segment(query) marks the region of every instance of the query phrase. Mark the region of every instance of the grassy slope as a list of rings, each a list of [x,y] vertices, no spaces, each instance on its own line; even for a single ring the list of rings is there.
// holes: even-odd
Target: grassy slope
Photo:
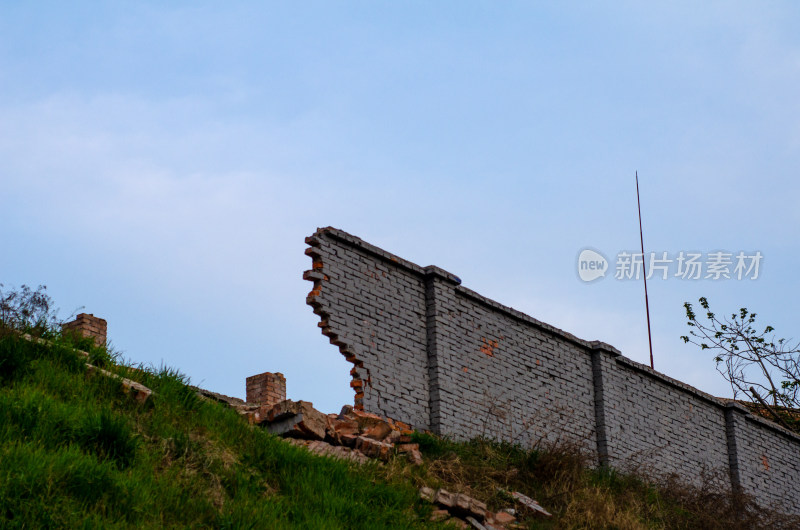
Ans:
[[[76,356],[64,338],[55,337],[55,347],[32,343],[0,329],[0,527],[96,527],[332,528],[411,528],[438,527],[426,520],[431,508],[417,499],[417,487],[424,485],[466,492],[488,502],[492,510],[514,505],[497,487],[522,491],[539,500],[555,517],[547,521],[531,517],[523,521],[530,528],[778,528],[782,522],[741,499],[722,494],[715,487],[687,488],[671,482],[653,487],[634,477],[586,467],[585,457],[568,445],[539,451],[481,440],[458,444],[423,434],[415,435],[425,454],[426,465],[411,468],[400,456],[385,465],[355,465],[312,455],[245,423],[234,411],[197,397],[180,374],[170,369],[135,371],[114,364],[103,350],[92,349],[92,362],[142,382],[156,393],[142,406],[122,393],[118,382],[102,376],[87,377],[84,361]]]
[[[140,406],[123,394],[118,383],[103,376],[86,377],[84,364],[66,347],[44,347],[7,334],[0,341],[0,527],[89,527],[348,528],[408,528],[431,527],[424,516],[430,509],[417,500],[416,490],[410,484],[381,481],[377,466],[354,467],[339,461],[317,457],[246,424],[235,412],[198,398],[177,372],[164,369],[135,376],[156,392],[149,403]]]

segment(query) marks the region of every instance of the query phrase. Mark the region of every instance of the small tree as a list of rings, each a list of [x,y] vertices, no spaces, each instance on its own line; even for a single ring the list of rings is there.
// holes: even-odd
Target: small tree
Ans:
[[[755,326],[756,314],[742,308],[728,318],[720,318],[710,310],[708,300],[702,296],[698,301],[706,313],[705,322],[698,320],[691,303],[684,304],[690,330],[689,335],[680,337],[685,342],[697,345],[704,350],[709,349],[713,351],[718,370],[730,384],[735,399],[742,393],[752,401],[757,400],[762,396],[774,406],[800,409],[800,345],[782,338],[776,340],[773,327],[768,325],[760,332]],[[758,395],[754,397],[754,389]]]

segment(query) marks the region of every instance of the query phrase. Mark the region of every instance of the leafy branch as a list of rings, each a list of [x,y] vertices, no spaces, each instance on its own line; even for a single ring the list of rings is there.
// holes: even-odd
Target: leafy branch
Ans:
[[[754,402],[761,395],[775,407],[800,408],[800,343],[793,343],[785,338],[776,339],[773,326],[767,325],[762,331],[756,327],[756,314],[743,307],[729,317],[719,317],[712,311],[706,298],[701,296],[699,303],[705,313],[705,319],[699,319],[691,303],[685,302],[687,325],[692,328],[688,335],[680,337],[684,342],[695,344],[703,350],[710,350],[715,354],[716,368],[730,384],[735,398],[742,394]],[[755,397],[750,389],[757,391]]]

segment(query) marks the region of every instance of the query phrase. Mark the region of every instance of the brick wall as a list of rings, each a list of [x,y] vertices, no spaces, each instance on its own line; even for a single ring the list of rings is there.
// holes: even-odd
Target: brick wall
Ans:
[[[250,404],[273,405],[286,400],[286,381],[283,373],[277,373],[265,372],[265,373],[254,375],[246,378],[246,402]]]
[[[647,472],[676,473],[693,480],[699,479],[701,470],[721,472],[723,477],[727,477],[729,461],[724,404],[711,396],[624,357],[620,356],[604,364],[603,382],[606,449],[609,464],[622,469],[633,466],[644,466]]]
[[[83,337],[92,337],[97,346],[105,346],[107,337],[107,323],[104,319],[96,317],[92,314],[81,313],[72,321],[62,325],[62,331],[66,333],[75,333]]]
[[[800,513],[800,487],[797,482],[800,477],[800,445],[796,436],[792,436],[781,429],[776,429],[773,423],[760,417],[737,411],[735,432],[737,448],[735,466],[742,489],[746,492],[754,493],[765,504],[781,507],[791,507],[795,513]]]
[[[429,400],[425,288],[424,278],[410,262],[406,267],[394,266],[389,254],[340,232],[341,237],[357,244],[341,245],[340,241],[322,237],[308,239],[313,245],[305,252],[312,257],[314,268],[303,276],[314,283],[314,287],[307,300],[321,318],[320,328],[329,339],[353,365],[351,386],[355,389],[355,406],[389,417],[402,418],[420,428],[427,429],[429,425]]]
[[[459,285],[434,277],[432,284],[436,290],[436,348],[437,376],[431,391],[439,396],[436,421],[432,423],[433,429],[460,438],[469,438],[477,434],[500,434],[508,440],[528,445],[537,440],[565,436],[591,446],[595,437],[593,387],[591,358],[580,345],[568,341],[558,344],[531,319],[496,305],[491,301]]]
[[[435,266],[421,267],[339,230],[324,227],[306,240],[313,267],[303,277],[315,283],[306,300],[320,318],[321,331],[353,365],[351,372],[356,407],[460,439],[483,435],[528,445],[540,439],[571,438],[596,452],[600,464],[643,468],[654,473],[674,473],[695,482],[703,470],[719,472],[728,485],[754,495],[760,501],[800,515],[800,437],[766,420],[752,415],[739,405],[725,402],[622,356],[614,347],[598,341],[586,341],[484,297],[460,285],[460,278]]]

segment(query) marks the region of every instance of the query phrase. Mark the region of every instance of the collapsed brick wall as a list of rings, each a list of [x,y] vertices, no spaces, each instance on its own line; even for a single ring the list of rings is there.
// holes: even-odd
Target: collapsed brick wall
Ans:
[[[752,494],[764,504],[774,503],[785,511],[800,514],[800,437],[751,414],[740,405],[722,401],[622,356],[614,347],[598,341],[586,341],[484,297],[460,285],[458,277],[434,266],[420,267],[342,231],[328,227],[306,239],[314,267],[303,276],[315,284],[307,299],[321,319],[320,329],[351,363],[356,407],[410,423],[414,427],[461,439],[484,435],[529,446],[541,439],[569,438],[596,452],[599,463],[622,467],[642,467],[657,473],[675,473],[694,482],[702,470],[723,472],[731,486]]]
[[[107,324],[106,320],[96,317],[92,314],[81,313],[76,316],[75,320],[62,324],[62,331],[66,333],[74,333],[80,336],[93,338],[96,346],[106,346]]]
[[[339,245],[325,237],[311,237],[306,241],[312,246],[305,252],[313,259],[313,269],[305,273],[304,278],[314,281],[314,287],[307,300],[321,318],[321,330],[353,365],[351,386],[355,389],[355,407],[389,417],[400,418],[423,429],[429,429],[429,400],[427,374],[425,283],[419,275],[405,267],[396,267],[365,252],[356,245]]]
[[[274,405],[282,401],[286,400],[286,379],[282,373],[276,373],[267,372],[255,375],[246,378],[246,402],[249,404],[256,404],[265,406]]]

